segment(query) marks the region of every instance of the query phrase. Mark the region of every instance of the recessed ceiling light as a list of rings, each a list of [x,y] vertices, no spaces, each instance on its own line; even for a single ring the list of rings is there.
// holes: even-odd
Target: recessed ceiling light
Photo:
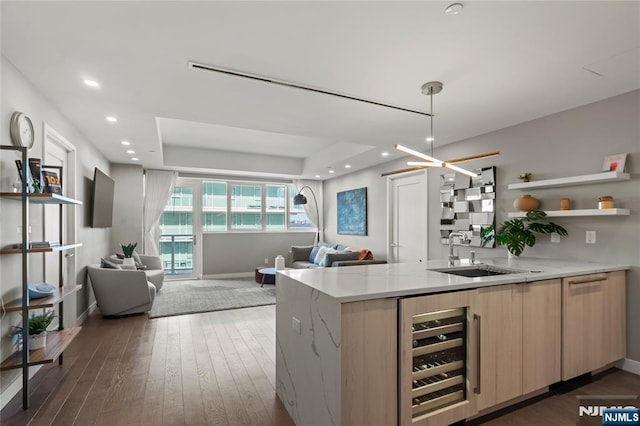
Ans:
[[[318,175],[315,175],[316,178],[320,178],[322,176]]]
[[[85,79],[84,82],[84,84],[90,87],[95,88],[99,88],[99,83],[93,80],[87,79]]]
[[[136,157],[132,157],[131,160],[134,161],[139,161],[139,158]]]
[[[129,154],[135,154],[135,151],[133,150],[127,150],[126,153]]]
[[[450,5],[445,9],[445,14],[448,15],[456,15],[462,12],[464,5],[461,3],[454,3]]]
[[[381,153],[381,156],[385,156],[383,157],[389,156],[389,152],[385,151]]]
[[[430,136],[429,136],[424,139],[428,142],[432,142],[434,141],[434,137]]]
[[[329,173],[331,174],[335,173],[335,171],[331,169],[330,171],[329,169]]]
[[[127,146],[131,145],[132,144],[128,141],[124,140],[120,142],[122,143],[120,144]]]
[[[110,122],[114,123],[118,121],[116,117],[114,116],[106,116],[105,119],[109,122]]]
[[[350,164],[346,164],[345,167],[346,168],[348,169],[352,167],[351,166]]]

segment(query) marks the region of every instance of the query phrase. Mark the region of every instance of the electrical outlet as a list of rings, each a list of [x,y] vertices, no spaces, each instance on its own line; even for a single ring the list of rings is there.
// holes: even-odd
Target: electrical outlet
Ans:
[[[595,244],[596,242],[596,231],[586,231],[586,237],[585,239],[586,243],[591,244]]]
[[[301,321],[295,317],[292,317],[292,328],[297,334],[301,334]]]
[[[553,233],[552,233],[550,237],[551,243],[560,243],[561,239],[559,234]]]

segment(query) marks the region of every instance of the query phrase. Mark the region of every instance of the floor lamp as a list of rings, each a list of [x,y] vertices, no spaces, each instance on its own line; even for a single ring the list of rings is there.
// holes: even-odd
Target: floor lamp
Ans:
[[[307,205],[307,197],[302,194],[302,192],[306,187],[310,191],[313,196],[315,205],[318,224],[317,225],[318,230],[317,233],[317,242],[320,242],[320,219],[318,206],[316,197],[314,191],[310,187],[306,185],[302,187],[294,197],[293,202],[294,205]]]

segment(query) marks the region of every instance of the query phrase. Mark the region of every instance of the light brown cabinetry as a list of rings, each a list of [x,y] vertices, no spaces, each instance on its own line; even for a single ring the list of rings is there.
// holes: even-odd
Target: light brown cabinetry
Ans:
[[[560,380],[561,336],[561,284],[559,279],[535,282],[514,284],[476,289],[472,303],[473,315],[479,327],[479,352],[480,367],[477,372],[479,385],[476,391],[476,403],[478,412],[502,403],[541,389]]]
[[[562,279],[563,304],[562,379],[566,380],[601,368],[624,357],[626,353],[626,330],[625,325],[626,317],[625,286],[626,282],[624,270],[613,272],[570,277]]]
[[[480,411],[516,397],[522,395],[522,351],[523,347],[522,324],[522,294],[518,289],[518,284],[506,285],[477,289],[473,296],[472,309],[475,325],[478,329],[477,336],[479,340],[479,368],[476,367],[475,375],[477,376],[475,389],[477,409]]]

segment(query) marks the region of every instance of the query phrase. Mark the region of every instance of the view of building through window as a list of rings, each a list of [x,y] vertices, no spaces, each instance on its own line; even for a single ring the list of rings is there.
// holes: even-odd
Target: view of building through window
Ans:
[[[294,205],[293,201],[296,191],[293,185],[281,184],[234,182],[214,180],[202,180],[199,185],[176,185],[160,219],[160,253],[166,274],[191,274],[193,270],[193,238],[195,234],[211,232],[272,231],[316,230],[315,226],[308,218],[302,205]],[[194,228],[194,215],[201,217],[201,230]],[[194,203],[194,197],[201,197],[200,203]],[[197,204],[201,211],[194,211]],[[194,192],[194,188],[202,188]]]

